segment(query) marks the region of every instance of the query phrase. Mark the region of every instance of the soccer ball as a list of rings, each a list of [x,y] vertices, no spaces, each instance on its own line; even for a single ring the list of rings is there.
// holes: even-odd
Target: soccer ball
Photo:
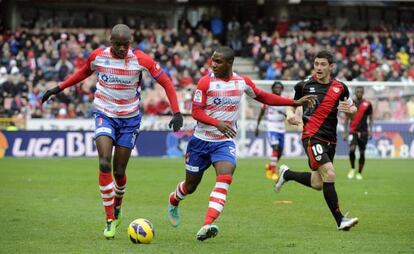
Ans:
[[[128,228],[128,235],[131,241],[136,244],[138,243],[141,244],[147,244],[151,242],[153,240],[155,232],[152,224],[149,220],[140,218],[135,220],[131,222]]]

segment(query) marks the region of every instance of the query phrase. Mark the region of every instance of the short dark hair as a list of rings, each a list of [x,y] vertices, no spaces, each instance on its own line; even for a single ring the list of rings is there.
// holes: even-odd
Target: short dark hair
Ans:
[[[227,46],[221,46],[214,51],[221,54],[222,54],[225,59],[230,62],[233,63],[235,57],[233,49]]]
[[[283,90],[284,88],[284,84],[283,86],[282,82],[278,81],[276,81],[272,84],[271,88],[272,90],[278,85],[282,87]]]
[[[354,89],[362,89],[364,92],[364,87],[362,86],[358,86]]]
[[[315,58],[323,58],[327,59],[329,64],[332,64],[334,59],[333,58],[333,54],[330,52],[325,50],[321,50],[323,51],[319,51],[316,55]]]

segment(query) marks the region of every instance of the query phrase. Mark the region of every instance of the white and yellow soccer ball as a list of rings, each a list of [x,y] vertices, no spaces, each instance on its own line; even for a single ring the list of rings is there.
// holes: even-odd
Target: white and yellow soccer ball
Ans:
[[[141,218],[140,218],[131,222],[128,228],[128,235],[131,241],[136,244],[147,244],[151,242],[154,238],[154,233],[155,235],[154,229],[152,224],[149,220]]]

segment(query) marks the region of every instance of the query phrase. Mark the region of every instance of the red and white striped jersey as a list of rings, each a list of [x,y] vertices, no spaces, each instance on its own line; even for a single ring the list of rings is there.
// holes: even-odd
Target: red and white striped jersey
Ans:
[[[88,59],[87,65],[91,71],[96,71],[97,81],[94,103],[95,108],[110,117],[121,118],[133,117],[139,114],[139,108],[141,88],[140,83],[142,71],[146,70],[155,78],[162,73],[162,69],[152,58],[141,51],[129,49],[127,55],[124,59],[120,59],[113,56],[109,47],[94,50]]]
[[[216,119],[220,121],[224,121],[231,125],[237,131],[237,120],[239,116],[241,98],[244,93],[253,98],[257,96],[255,92],[255,85],[251,80],[244,76],[233,73],[232,77],[227,80],[219,79],[214,77],[214,72],[201,78],[194,94],[193,102],[193,106],[202,107],[206,115]],[[194,133],[194,136],[205,141],[221,141],[230,140],[214,126],[205,124],[201,122],[197,122]]]
[[[267,127],[267,131],[271,132],[275,132],[284,133],[285,131],[286,108],[287,107],[279,106],[270,106],[263,104],[263,107],[266,111],[265,116]]]

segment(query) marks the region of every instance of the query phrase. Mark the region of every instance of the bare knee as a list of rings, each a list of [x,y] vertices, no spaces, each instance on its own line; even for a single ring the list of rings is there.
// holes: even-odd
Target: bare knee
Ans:
[[[108,157],[102,157],[100,158],[99,159],[99,164],[100,170],[107,173],[111,172],[111,165],[110,158]]]

